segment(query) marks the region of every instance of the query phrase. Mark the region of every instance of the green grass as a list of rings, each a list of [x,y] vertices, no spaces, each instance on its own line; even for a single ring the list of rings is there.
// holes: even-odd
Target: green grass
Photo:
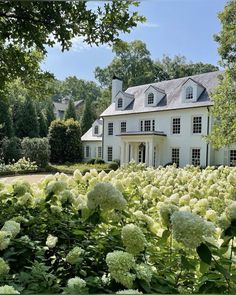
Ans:
[[[72,173],[77,169],[78,169],[82,172],[86,170],[94,169],[101,170],[107,170],[108,168],[108,164],[96,164],[78,163],[74,164],[74,163],[72,164],[66,164],[58,165],[50,164],[50,169],[53,170],[58,171],[56,172]]]

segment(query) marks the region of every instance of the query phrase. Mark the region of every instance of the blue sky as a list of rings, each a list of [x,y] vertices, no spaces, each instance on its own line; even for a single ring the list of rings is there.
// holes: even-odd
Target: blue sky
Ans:
[[[213,39],[213,34],[220,32],[220,23],[217,17],[217,13],[223,9],[228,0],[143,0],[139,6],[138,11],[147,18],[147,22],[138,26],[129,34],[121,34],[123,40],[130,41],[138,39],[146,43],[153,59],[161,58],[164,54],[172,56],[179,54],[186,56],[188,60],[195,62],[200,61],[217,65],[219,58],[217,51],[217,44]],[[42,66],[43,69],[54,73],[55,77],[61,80],[74,75],[81,79],[94,80],[94,70],[96,66],[104,67],[110,63],[114,56],[110,48],[105,45],[98,47],[91,47],[83,43],[81,38],[76,38],[70,51],[62,53],[58,47],[49,48],[47,57]],[[91,5],[96,5],[96,2],[91,2]]]

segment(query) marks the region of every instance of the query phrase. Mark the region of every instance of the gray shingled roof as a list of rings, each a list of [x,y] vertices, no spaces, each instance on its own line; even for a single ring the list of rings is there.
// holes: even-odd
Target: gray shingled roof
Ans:
[[[223,72],[218,71],[197,75],[176,79],[138,86],[128,88],[126,91],[128,93],[134,95],[135,98],[131,104],[124,110],[115,110],[115,103],[112,103],[101,115],[101,117],[119,115],[129,114],[134,113],[141,113],[168,110],[187,108],[206,106],[212,105],[213,103],[210,99],[210,93],[212,92],[219,82],[218,77]],[[196,102],[189,102],[183,103],[181,97],[181,86],[190,78],[203,86],[205,89]],[[145,107],[144,104],[145,92],[147,88],[151,86],[162,89],[166,93],[165,97],[161,100],[157,106],[151,106]]]
[[[81,138],[82,143],[84,141],[98,141],[96,142],[102,141],[102,135],[100,136],[93,136],[92,131],[92,126]]]
[[[68,105],[68,103],[54,102],[53,103],[54,107],[56,111],[65,111],[67,109]],[[75,106],[76,107],[80,106],[83,102],[83,100],[79,100],[74,102]]]

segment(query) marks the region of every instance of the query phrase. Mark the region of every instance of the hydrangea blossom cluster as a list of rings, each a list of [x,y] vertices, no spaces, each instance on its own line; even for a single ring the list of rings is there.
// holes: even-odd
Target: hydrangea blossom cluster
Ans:
[[[8,274],[8,273],[10,269],[7,263],[1,258],[0,259],[0,277],[5,275]]]
[[[21,294],[11,286],[7,285],[3,285],[5,286],[0,286],[0,294]]]
[[[99,207],[104,210],[110,210],[115,209],[122,210],[125,206],[127,203],[120,191],[119,191],[110,183],[101,182],[96,184],[92,190],[88,192],[87,197],[87,204],[88,208],[93,209]]]
[[[65,181],[54,180],[49,182],[45,189],[46,193],[46,194],[50,195],[48,194],[57,194],[61,192],[66,189],[67,185]]]
[[[29,183],[25,181],[16,181],[13,185],[13,191],[14,195],[19,196],[21,196],[28,192],[31,192],[31,188]]]
[[[15,238],[16,236],[20,231],[20,224],[16,222],[13,220],[8,220],[10,221],[6,221],[3,226],[1,230],[1,231],[10,232],[12,237]]]
[[[74,278],[69,279],[67,283],[68,290],[71,294],[72,293],[76,292],[77,294],[81,292],[86,286],[86,281],[78,277],[74,277]]]
[[[136,270],[137,278],[141,279],[147,282],[148,283],[150,283],[153,275],[153,272],[150,266],[146,264],[142,263],[136,266]]]
[[[236,201],[233,201],[226,209],[226,215],[230,221],[235,220],[236,220]]]
[[[126,224],[122,229],[121,235],[122,241],[125,247],[126,247],[126,251],[132,254],[137,254],[141,252],[145,249],[146,241],[145,237],[141,229],[137,226],[133,224]]]
[[[170,218],[172,214],[176,211],[178,211],[178,207],[172,204],[168,204],[164,203],[160,205],[160,215],[163,226],[168,227],[170,226]]]
[[[108,253],[106,257],[106,262],[108,266],[110,274],[113,279],[129,289],[131,289],[133,285],[133,282],[136,276],[130,272],[130,270],[135,268],[135,260],[132,254],[121,251],[113,251],[115,252]]]
[[[172,227],[173,231],[173,236],[177,241],[182,243],[185,247],[190,248],[195,248],[199,246],[205,239],[205,237],[210,237],[214,234],[215,230],[213,223],[205,221],[204,219],[195,214],[188,212],[178,211],[180,212],[174,212],[171,218]]]
[[[143,293],[137,290],[131,289],[126,289],[128,290],[122,290],[115,293],[117,294],[143,294]]]
[[[75,264],[79,262],[81,258],[81,256],[84,252],[84,251],[81,247],[77,246],[75,247],[68,253],[66,257],[66,261],[70,263],[71,264]]]
[[[46,245],[50,248],[54,248],[55,247],[57,242],[58,242],[58,237],[52,236],[54,235],[49,234],[46,241]]]
[[[12,236],[10,232],[2,231],[0,231],[0,250],[4,250],[5,249],[9,246],[10,242],[10,240]]]

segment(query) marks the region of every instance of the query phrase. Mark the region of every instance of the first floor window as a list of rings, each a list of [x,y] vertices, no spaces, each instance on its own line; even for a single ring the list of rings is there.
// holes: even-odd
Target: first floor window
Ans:
[[[113,123],[111,122],[109,123],[108,124],[108,135],[113,135]]]
[[[120,125],[120,131],[121,133],[125,133],[126,131],[126,122],[121,122]]]
[[[200,134],[202,131],[202,117],[200,116],[195,116],[197,117],[193,117],[193,134]]]
[[[193,148],[192,151],[191,155],[192,157],[192,165],[196,166],[200,166],[200,149],[198,148]]]
[[[172,134],[180,134],[180,118],[173,118],[172,121]]]
[[[111,146],[110,145],[107,149],[107,161],[112,161],[113,159],[113,150]]]
[[[87,146],[85,148],[85,158],[89,158],[90,154],[90,148],[91,147]]]
[[[97,156],[98,158],[102,158],[102,148],[100,145],[97,149]]]
[[[236,166],[236,150],[230,150],[230,166]]]
[[[175,163],[177,166],[178,168],[179,164],[179,156],[180,152],[179,154],[179,148],[172,148],[172,163]]]

